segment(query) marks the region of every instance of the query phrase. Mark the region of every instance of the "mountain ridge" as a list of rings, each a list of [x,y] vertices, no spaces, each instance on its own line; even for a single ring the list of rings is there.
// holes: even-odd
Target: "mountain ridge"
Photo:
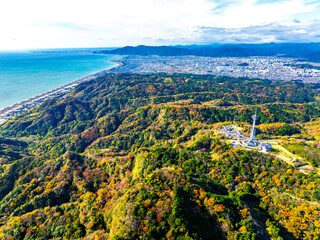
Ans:
[[[296,58],[304,58],[310,61],[320,61],[320,43],[267,43],[265,44],[232,44],[210,45],[194,45],[180,46],[182,45],[174,46],[150,46],[140,45],[135,47],[131,46],[110,50],[96,52],[94,53],[129,55],[143,55],[178,56],[191,55],[209,57],[239,57],[262,56],[280,56]]]

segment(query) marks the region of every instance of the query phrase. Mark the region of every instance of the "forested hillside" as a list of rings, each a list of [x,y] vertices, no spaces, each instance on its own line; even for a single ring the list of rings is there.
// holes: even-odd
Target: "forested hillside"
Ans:
[[[34,109],[0,125],[0,239],[320,239],[320,180],[317,168],[320,164],[319,153],[309,151],[319,147],[320,111],[318,85],[298,82],[276,82],[208,76],[155,74],[145,75],[107,75],[79,85],[68,95],[47,101]],[[279,138],[283,147],[305,159],[312,169],[309,173],[300,172],[296,167],[276,157],[277,151],[266,154],[232,147],[228,140],[215,131],[224,125],[232,123],[242,126],[248,134],[254,111],[257,106],[259,123],[258,138]]]

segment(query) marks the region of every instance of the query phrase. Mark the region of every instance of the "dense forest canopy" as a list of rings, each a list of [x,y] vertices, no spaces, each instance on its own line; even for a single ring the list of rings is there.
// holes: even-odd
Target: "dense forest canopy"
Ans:
[[[263,80],[176,74],[151,74],[147,75],[131,74],[110,74],[79,85],[68,95],[49,100],[32,110],[2,124],[0,130],[0,239],[320,239],[320,179],[316,168],[320,165],[319,152],[309,150],[319,146],[320,112],[318,85],[298,82],[274,82]],[[276,152],[267,154],[232,147],[226,139],[215,131],[223,125],[232,123],[242,127],[247,135],[249,131],[253,113],[257,106],[258,123],[257,138],[279,138],[283,147],[305,159],[306,163],[313,167],[311,172],[304,173],[276,156]]]

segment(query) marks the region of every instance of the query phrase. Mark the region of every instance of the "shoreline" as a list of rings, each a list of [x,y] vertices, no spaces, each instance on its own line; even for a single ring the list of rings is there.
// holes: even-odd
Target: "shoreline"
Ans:
[[[121,62],[117,62],[122,59],[116,59],[108,61],[117,64],[117,65],[107,69],[99,71],[61,86],[30,98],[14,104],[1,109],[0,110],[0,125],[6,121],[15,117],[39,105],[48,99],[51,99],[61,95],[69,92],[81,83],[89,81],[106,74],[111,70],[122,66]]]

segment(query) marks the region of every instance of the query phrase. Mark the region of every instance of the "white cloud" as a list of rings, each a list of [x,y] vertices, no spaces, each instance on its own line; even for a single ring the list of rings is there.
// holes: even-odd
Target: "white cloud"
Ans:
[[[307,12],[311,12],[315,10],[319,4],[307,4],[307,1],[299,0],[275,1],[277,2],[270,1],[269,3],[265,0],[263,4],[257,4],[260,2],[256,0],[239,0],[232,3],[220,13],[211,17],[218,22],[214,27],[229,27],[234,28],[245,27],[254,25],[258,25],[281,21],[285,21],[292,18],[294,15],[303,13]]]
[[[306,25],[304,24],[284,25],[276,23],[255,26],[251,26],[242,28],[227,28],[205,27],[200,27],[198,31],[199,31],[199,37],[197,40],[198,43],[207,44],[214,42],[221,43],[227,42],[230,43],[257,43],[280,42],[320,42],[320,22],[316,21]],[[306,31],[307,28],[310,31]]]
[[[166,0],[93,0],[89,1],[79,0],[12,0],[8,1],[2,0],[0,4],[0,48],[4,49],[15,48],[67,47],[94,46],[119,46],[124,45],[147,44],[190,43],[202,37],[203,31],[196,31],[200,26],[237,29],[257,25],[276,23],[288,24],[294,20],[296,15],[319,12],[319,4],[309,0],[284,0],[280,1],[254,0]],[[303,22],[303,18],[298,20]]]

